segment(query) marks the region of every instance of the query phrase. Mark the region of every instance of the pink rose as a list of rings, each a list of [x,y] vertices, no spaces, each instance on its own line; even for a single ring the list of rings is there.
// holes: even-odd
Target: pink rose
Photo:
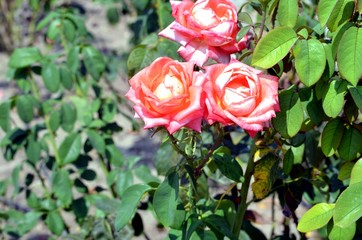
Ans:
[[[125,96],[135,104],[134,108],[136,115],[144,120],[145,124],[145,129],[160,126],[164,126],[171,134],[184,126],[197,131],[201,131],[201,123],[203,116],[203,106],[204,102],[203,85],[205,81],[204,75],[200,72],[193,72],[194,64],[189,62],[182,63],[166,57],[162,57],[157,59],[149,66],[142,70],[130,79],[131,88]]]
[[[192,0],[176,1],[171,0],[172,10],[172,14],[176,20],[168,26],[168,27],[159,33],[159,35],[174,41],[178,42],[182,45],[177,52],[187,61],[193,62],[201,67],[209,58],[221,63],[228,63],[230,59],[230,54],[243,50],[249,45],[250,37],[249,33],[240,41],[236,43],[236,37],[239,30],[237,22],[237,13],[235,5],[229,0],[199,0],[194,3]]]
[[[232,60],[229,65],[223,64],[218,64],[206,67],[206,73],[207,81],[204,88],[207,95],[205,100],[207,109],[206,118],[209,123],[219,122],[225,125],[232,125],[236,124],[247,131],[253,138],[257,131],[263,130],[263,127],[269,126],[269,120],[276,116],[275,111],[280,111],[278,100],[278,78],[274,76],[264,74],[263,72],[246,65],[236,60]]]

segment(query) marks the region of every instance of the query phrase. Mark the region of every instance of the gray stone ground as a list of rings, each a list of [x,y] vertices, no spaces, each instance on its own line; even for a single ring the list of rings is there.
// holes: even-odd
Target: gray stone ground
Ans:
[[[106,21],[104,8],[99,7],[91,1],[87,0],[79,0],[87,9],[87,25],[97,38],[96,43],[101,47],[105,46],[109,48],[125,51],[129,51],[130,45],[129,43],[132,39],[131,33],[127,28],[127,22],[131,19],[121,19],[120,23],[114,26],[110,26]],[[142,131],[136,133],[132,132],[128,122],[124,119],[120,118],[116,121],[126,129],[117,137],[117,143],[123,153],[127,155],[140,155],[142,158],[142,162],[147,164],[152,168],[152,159],[159,143],[158,138],[151,138],[146,131]],[[270,236],[271,227],[271,198],[256,204],[252,204],[250,208],[259,214],[257,227],[265,232],[266,236]],[[6,81],[5,76],[6,69],[8,59],[6,55],[0,53],[0,101],[14,95],[16,89],[13,84]],[[145,227],[145,231],[149,237],[153,240],[163,239],[167,235],[166,231],[157,228],[157,223],[152,214],[146,210],[141,212]],[[12,170],[22,158],[19,154],[17,158],[10,162],[5,162],[0,153],[0,180],[9,177]],[[128,90],[127,75],[122,73],[122,77],[115,82],[114,86],[123,94]],[[280,207],[277,206],[275,211],[277,221],[275,225],[275,229],[276,233],[281,233],[281,228],[282,220]],[[36,234],[48,234],[40,223],[35,230]],[[39,235],[30,235],[24,239],[41,239]],[[304,209],[298,209],[297,215],[300,216]],[[0,129],[0,140],[4,133]],[[227,189],[221,188],[216,191],[221,192]],[[291,224],[292,231],[295,231],[294,224]],[[146,238],[142,237],[133,238],[140,240]],[[93,169],[97,169],[96,165]],[[3,206],[0,203],[0,208]]]

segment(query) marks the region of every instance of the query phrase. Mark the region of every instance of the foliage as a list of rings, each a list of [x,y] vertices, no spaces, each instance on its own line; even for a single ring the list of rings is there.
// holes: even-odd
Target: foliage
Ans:
[[[306,1],[302,0],[249,0],[244,3],[233,1],[237,7],[240,31],[236,38],[240,39],[251,31],[254,37],[251,47],[235,54],[238,60],[279,77],[279,98],[280,110],[269,126],[252,138],[239,127],[203,124],[201,133],[184,128],[171,135],[162,127],[153,129],[153,133],[164,137],[154,161],[158,176],[153,176],[147,167],[136,164],[138,157],[125,157],[118,149],[113,136],[122,129],[115,120],[127,105],[122,97],[111,89],[108,75],[113,75],[109,56],[95,47],[79,11],[69,6],[55,6],[55,1],[41,11],[45,14],[33,30],[45,36],[49,48],[43,49],[32,45],[15,49],[10,56],[8,74],[18,87],[20,93],[0,103],[0,126],[5,135],[0,144],[5,159],[9,162],[22,156],[17,152],[25,152],[23,159],[14,169],[10,178],[0,180],[0,197],[25,195],[27,209],[0,209],[0,235],[22,236],[33,229],[40,219],[54,235],[72,238],[105,239],[129,238],[142,233],[143,227],[139,209],[147,209],[153,212],[160,224],[168,229],[168,239],[285,239],[306,238],[311,231],[317,230],[321,237],[332,239],[351,239],[361,237],[362,197],[362,143],[361,113],[362,109],[361,67],[362,63],[361,1],[345,0]],[[116,24],[125,13],[136,19],[130,26],[134,34],[134,47],[128,55],[127,66],[130,77],[151,64],[157,57],[166,56],[183,61],[177,53],[179,44],[158,37],[157,33],[168,26],[172,21],[170,2],[161,0],[138,0],[132,1],[96,0],[107,8],[107,18],[111,24]],[[267,236],[254,225],[258,212],[248,209],[249,205],[268,198],[279,200],[283,216],[282,232],[277,232],[273,218],[271,235]],[[106,184],[99,185],[100,176],[90,165],[95,162],[102,168]],[[64,218],[65,213],[72,214],[80,230],[76,232]],[[301,217],[296,210],[301,204],[312,207]],[[14,115],[23,122],[19,125],[13,124]],[[298,229],[298,236],[290,232],[290,227]],[[253,193],[253,199],[247,198],[250,186]],[[24,165],[30,166],[31,171],[23,173]],[[271,204],[272,212],[279,210],[276,204]],[[211,183],[218,185],[218,192],[211,187]],[[136,129],[138,124],[128,118]]]

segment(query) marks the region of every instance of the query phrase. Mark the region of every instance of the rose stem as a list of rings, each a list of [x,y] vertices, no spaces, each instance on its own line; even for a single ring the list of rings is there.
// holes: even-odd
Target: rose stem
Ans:
[[[240,203],[237,210],[235,222],[233,230],[233,234],[237,237],[239,236],[244,217],[247,207],[246,200],[247,202],[247,194],[248,196],[250,182],[254,171],[254,155],[257,149],[256,147],[256,143],[259,138],[260,134],[260,132],[258,132],[254,138],[252,144],[252,148],[250,152],[249,158],[245,172],[244,177],[244,182],[242,183],[242,187],[240,193]]]

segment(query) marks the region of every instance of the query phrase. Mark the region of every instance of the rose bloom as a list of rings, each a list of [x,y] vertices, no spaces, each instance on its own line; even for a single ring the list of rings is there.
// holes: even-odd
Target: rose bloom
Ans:
[[[171,0],[172,14],[175,19],[168,27],[159,33],[159,35],[174,41],[178,42],[182,45],[177,52],[187,61],[191,61],[201,66],[210,58],[221,63],[228,63],[230,59],[230,54],[240,51],[249,46],[250,38],[250,34],[248,34],[240,41],[236,43],[236,37],[239,29],[237,22],[237,13],[235,5],[229,0],[201,0],[194,2],[190,0],[176,1]]]
[[[143,69],[130,79],[130,89],[125,96],[135,104],[134,109],[136,113],[136,117],[142,118],[145,123],[144,129],[161,126],[165,126],[170,135],[184,126],[197,131],[201,131],[201,123],[203,116],[203,112],[204,96],[202,87],[205,81],[205,76],[200,72],[193,71],[194,64],[190,62],[179,62],[170,58],[162,57],[157,59],[149,66]]]
[[[205,118],[211,124],[218,121],[224,125],[232,125],[236,124],[247,131],[253,137],[259,131],[268,126],[271,118],[275,117],[275,111],[280,111],[278,100],[278,78],[264,73],[240,62],[232,59],[229,65],[223,64],[216,64],[206,68],[207,81],[204,88],[207,95],[206,102],[207,112]]]

